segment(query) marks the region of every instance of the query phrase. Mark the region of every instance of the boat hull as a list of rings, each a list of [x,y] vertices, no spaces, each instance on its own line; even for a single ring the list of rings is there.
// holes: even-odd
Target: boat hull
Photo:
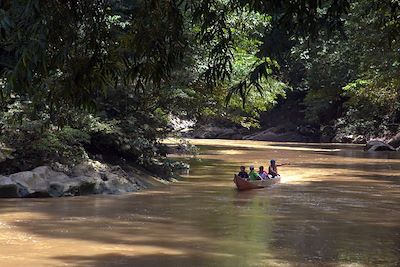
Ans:
[[[238,190],[246,190],[264,188],[274,184],[279,183],[281,179],[279,175],[278,177],[266,180],[248,181],[240,177],[235,174],[234,177],[234,182]]]

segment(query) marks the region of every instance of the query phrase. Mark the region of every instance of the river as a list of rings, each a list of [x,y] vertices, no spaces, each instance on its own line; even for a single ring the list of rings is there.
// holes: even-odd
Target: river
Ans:
[[[201,148],[201,155],[196,159],[189,159],[192,166],[190,173],[183,181],[166,186],[131,194],[112,196],[91,196],[51,199],[0,199],[0,266],[180,266],[184,267],[199,266],[231,267],[242,266],[400,266],[400,153],[392,152],[365,153],[361,147],[352,145],[275,143],[249,141],[212,140],[192,140]],[[281,167],[282,182],[270,188],[237,193],[232,182],[233,174],[241,164],[265,165],[271,157],[280,162],[291,162],[288,166]]]

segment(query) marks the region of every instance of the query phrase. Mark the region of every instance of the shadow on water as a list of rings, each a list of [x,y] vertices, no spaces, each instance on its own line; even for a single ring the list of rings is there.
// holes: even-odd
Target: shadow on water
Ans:
[[[293,158],[299,162],[282,170],[290,174],[301,171],[307,175],[306,179],[295,184],[280,184],[267,189],[239,192],[234,190],[231,174],[243,161],[248,162],[263,156],[263,150],[251,149],[248,154],[239,154],[238,158],[228,154],[236,147],[220,147],[214,155],[205,153],[207,157],[200,160],[189,159],[192,166],[190,176],[176,184],[130,195],[82,197],[63,199],[53,199],[7,200],[0,202],[0,229],[6,232],[8,240],[3,240],[0,232],[0,251],[11,249],[9,244],[15,234],[15,229],[38,240],[35,244],[23,243],[24,249],[36,253],[41,265],[46,265],[97,266],[256,266],[337,266],[341,264],[396,266],[400,261],[400,182],[398,178],[399,162],[391,163],[389,169],[369,161],[354,162],[343,165],[336,155],[324,155],[329,158],[317,162],[313,159],[320,156],[319,152],[297,152],[302,158]],[[32,255],[20,251],[21,262],[26,263]],[[378,170],[380,175],[372,175],[370,170]],[[3,227],[2,222],[7,222],[10,228]],[[319,180],[311,179],[316,172]],[[4,261],[0,252],[0,261]]]

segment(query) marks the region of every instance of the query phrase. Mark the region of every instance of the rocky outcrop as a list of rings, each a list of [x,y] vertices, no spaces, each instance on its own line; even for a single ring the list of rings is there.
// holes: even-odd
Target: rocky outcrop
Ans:
[[[239,139],[248,140],[268,141],[289,142],[302,142],[319,141],[319,131],[310,126],[306,125],[299,126],[290,123],[286,123],[275,127],[271,127],[265,130],[264,130],[250,134],[249,129],[232,126],[228,127],[209,125],[203,125],[190,132],[183,134],[183,137],[191,138],[210,139],[226,139],[241,140]]]
[[[288,125],[282,125],[278,127],[272,127],[265,130],[248,135],[244,136],[243,139],[247,140],[270,141],[275,142],[273,141],[280,142],[307,142],[315,140],[315,134],[312,128],[304,126],[298,127],[294,125],[286,124]]]
[[[18,185],[22,188],[25,189],[26,195],[22,195],[21,197],[36,197],[34,196],[43,197],[49,197],[47,188],[48,186],[48,182],[46,181],[46,177],[41,176],[33,171],[24,171],[26,172],[21,172],[10,175],[9,177],[14,183]]]
[[[248,135],[243,138],[245,140],[252,140],[265,141],[290,142],[300,142],[305,141],[304,137],[294,132],[278,133],[274,132],[269,129],[267,129],[267,130],[255,133],[255,134]]]
[[[368,141],[365,147],[365,150],[369,152],[376,151],[396,151],[396,149],[392,146],[380,140],[372,140]]]
[[[248,133],[247,129],[243,128],[229,127],[223,127],[211,125],[202,125],[188,132],[184,133],[182,133],[182,136],[187,138],[210,139],[231,139],[240,140],[247,133]]]
[[[51,197],[72,196],[94,194],[114,194],[137,191],[140,187],[134,178],[130,176],[118,166],[109,166],[96,161],[91,160],[73,167],[70,176],[62,172],[58,172],[47,166],[38,167],[30,171],[20,172],[7,176],[0,176],[0,197],[14,198],[35,197]]]

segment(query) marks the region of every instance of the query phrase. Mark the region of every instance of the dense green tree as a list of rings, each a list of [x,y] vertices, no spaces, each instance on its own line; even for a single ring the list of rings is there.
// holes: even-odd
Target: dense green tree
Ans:
[[[373,121],[372,128],[383,121],[399,122],[398,92],[399,84],[399,2],[394,0],[381,1],[313,0],[286,1],[266,0],[205,0],[201,1],[155,0],[77,0],[59,1],[17,0],[0,2],[0,102],[2,142],[17,149],[17,160],[24,159],[23,146],[34,152],[27,157],[44,159],[83,158],[95,153],[112,153],[145,165],[150,164],[164,152],[159,142],[169,132],[168,119],[171,114],[201,120],[224,120],[247,127],[256,126],[259,115],[273,106],[278,96],[285,96],[287,89],[305,92],[302,101],[306,109],[305,123],[339,125],[345,121],[362,119]],[[76,137],[77,142],[69,142]]]
[[[306,70],[302,83],[297,83],[298,89],[308,91],[304,101],[306,108],[306,120],[310,123],[317,125],[337,124],[338,130],[344,134],[366,134],[371,137],[385,134],[391,124],[399,122],[399,95],[398,97],[400,70],[399,46],[400,26],[399,22],[400,3],[396,1],[369,1],[359,0],[352,3],[351,8],[343,28],[344,38],[332,38],[328,40],[320,40],[311,44],[299,44],[292,50],[295,56]]]

